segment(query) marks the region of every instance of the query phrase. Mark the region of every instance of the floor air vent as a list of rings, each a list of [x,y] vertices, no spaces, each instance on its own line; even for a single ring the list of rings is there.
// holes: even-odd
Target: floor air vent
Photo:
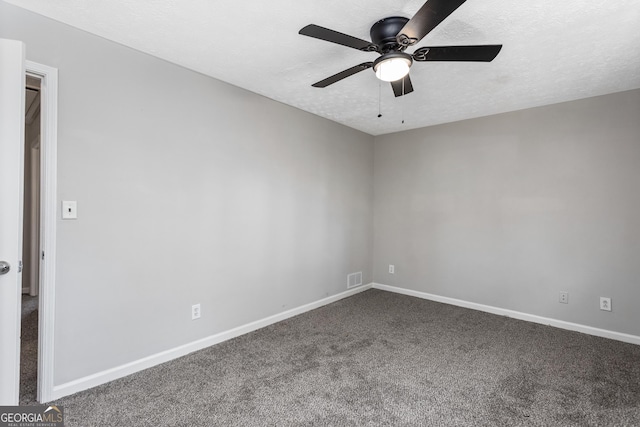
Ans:
[[[357,273],[352,273],[347,276],[347,288],[349,289],[358,286],[362,285],[362,272],[355,272]]]

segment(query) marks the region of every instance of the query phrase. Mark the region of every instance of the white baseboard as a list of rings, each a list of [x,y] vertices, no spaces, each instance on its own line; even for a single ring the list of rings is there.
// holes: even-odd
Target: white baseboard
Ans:
[[[367,284],[346,291],[263,319],[180,346],[122,365],[53,387],[51,398],[53,400],[94,387],[166,362],[248,333],[287,319],[321,307],[372,288],[372,284]]]
[[[640,345],[640,336],[633,335],[601,329],[584,325],[563,321],[520,312],[486,305],[466,301],[422,292],[418,291],[380,284],[373,282],[372,287],[377,289],[434,301],[490,313],[527,321],[551,326],[567,330],[575,331],[595,336],[607,338],[633,344]]]

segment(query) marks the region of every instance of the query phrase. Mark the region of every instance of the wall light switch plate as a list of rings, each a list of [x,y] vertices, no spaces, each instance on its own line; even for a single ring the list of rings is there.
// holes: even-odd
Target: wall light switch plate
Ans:
[[[62,201],[62,219],[77,219],[77,202],[75,201]]]

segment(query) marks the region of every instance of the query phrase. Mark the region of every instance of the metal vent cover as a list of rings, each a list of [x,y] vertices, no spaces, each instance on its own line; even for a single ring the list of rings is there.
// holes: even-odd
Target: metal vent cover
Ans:
[[[349,289],[358,286],[362,285],[362,272],[357,272],[349,274],[348,273],[347,280],[347,288]]]

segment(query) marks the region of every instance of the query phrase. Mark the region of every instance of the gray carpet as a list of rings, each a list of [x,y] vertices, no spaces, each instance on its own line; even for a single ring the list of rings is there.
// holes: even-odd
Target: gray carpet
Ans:
[[[20,387],[19,391],[20,397],[20,405],[32,405],[37,404],[36,400],[37,382],[37,363],[38,341],[38,296],[22,295],[21,330],[21,334]]]
[[[623,426],[640,425],[640,347],[624,343],[377,290],[369,290],[355,296],[153,368],[55,402],[66,407],[67,426],[265,426],[346,425],[521,426]]]

